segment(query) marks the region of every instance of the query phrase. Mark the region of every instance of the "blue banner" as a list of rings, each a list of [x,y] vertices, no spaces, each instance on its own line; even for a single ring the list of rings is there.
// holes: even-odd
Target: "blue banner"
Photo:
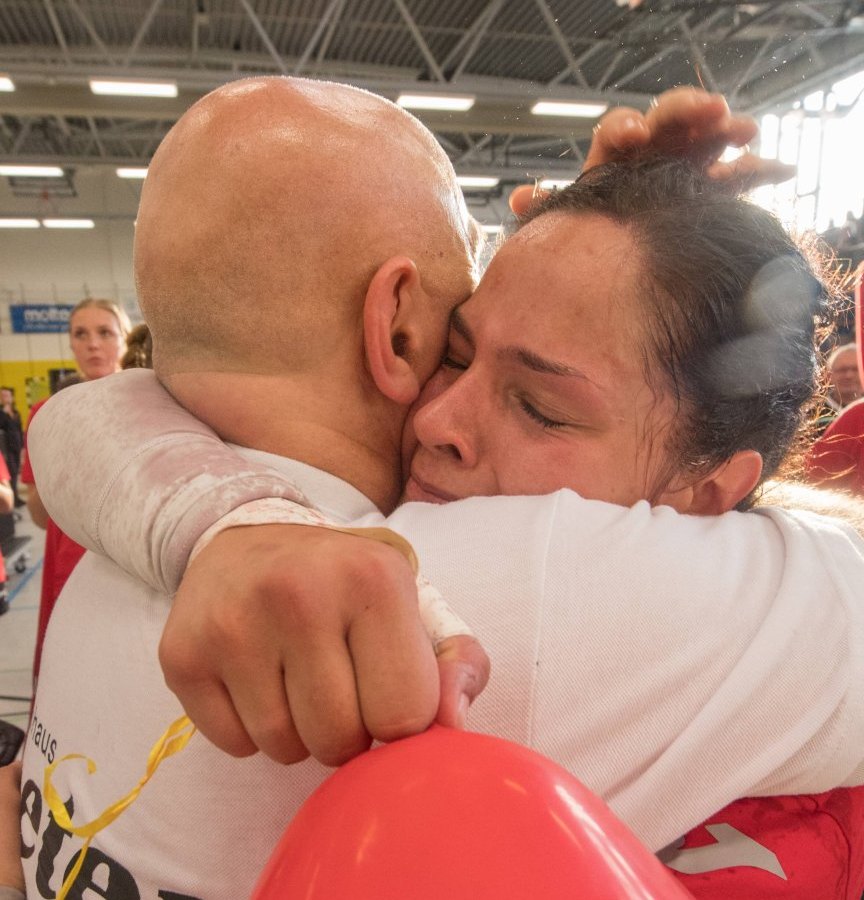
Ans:
[[[10,305],[10,311],[13,333],[63,333],[67,331],[73,305],[39,304],[25,304],[23,305]]]

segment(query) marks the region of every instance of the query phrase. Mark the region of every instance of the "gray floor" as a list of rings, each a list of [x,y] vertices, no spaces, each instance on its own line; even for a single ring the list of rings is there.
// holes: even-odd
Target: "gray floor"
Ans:
[[[33,524],[25,507],[21,508],[22,518],[16,525],[16,535],[30,535],[32,539],[26,547],[28,558],[24,573],[15,573],[10,565],[7,572],[7,594],[11,601],[9,611],[0,617],[0,719],[13,723],[26,730],[32,689],[32,662],[37,624],[44,544],[44,532]]]

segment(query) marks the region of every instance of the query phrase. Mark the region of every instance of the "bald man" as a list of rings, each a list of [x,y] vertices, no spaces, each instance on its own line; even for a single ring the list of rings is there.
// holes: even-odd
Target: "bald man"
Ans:
[[[156,664],[159,644],[188,710],[235,759],[198,736],[162,766],[123,815],[95,835],[75,888],[152,896],[235,897],[246,894],[284,824],[327,771],[315,761],[279,766],[311,749],[328,762],[347,757],[370,739],[420,728],[434,716],[437,687],[395,726],[386,709],[437,676],[430,644],[418,674],[402,646],[420,643],[405,601],[414,581],[401,555],[373,541],[302,525],[244,529],[250,560],[287,549],[293,564],[247,597],[232,596],[211,630],[208,606],[181,592],[172,606],[169,595],[214,509],[225,511],[257,496],[298,497],[334,524],[377,522],[397,497],[400,434],[407,406],[439,360],[449,311],[473,286],[473,233],[447,161],[419,125],[383,100],[343,87],[266,78],[222,88],[189,111],[158,150],[143,190],[134,261],[141,302],[153,330],[157,371],[172,393],[212,427],[191,425],[145,372],[104,380],[112,402],[166,424],[167,433],[134,452],[144,471],[113,462],[114,444],[139,438],[142,423],[125,414],[88,446],[89,464],[112,474],[105,491],[70,483],[83,524],[54,506],[52,464],[34,460],[49,508],[86,543],[124,559],[124,548],[149,548],[131,564],[139,579],[91,553],[75,573],[51,623],[25,759],[23,837],[28,891],[54,892],[81,842],[43,795],[44,766],[57,762],[51,781],[76,823],[94,819],[136,783],[152,743],[182,711]],[[816,600],[794,586],[814,570],[862,566],[860,542],[842,528],[782,514],[696,522],[648,510],[589,502],[566,492],[553,498],[489,498],[395,514],[452,602],[485,635],[496,661],[496,677],[472,714],[472,726],[516,739],[558,759],[605,797],[652,849],[659,849],[738,796],[841,784],[860,775],[864,722],[844,684],[857,684],[856,655],[846,649],[844,587]],[[139,476],[163,477],[176,450],[185,464],[163,492],[141,493]],[[96,382],[75,394],[75,407],[90,421],[107,396]],[[811,667],[812,631],[795,626],[808,611],[829,617]],[[708,665],[692,667],[680,630],[696,634]],[[633,604],[647,579],[657,583],[662,607]],[[242,447],[240,469],[225,463],[216,434]],[[135,515],[117,518],[113,498],[132,484],[140,487],[122,501]],[[630,573],[615,572],[621,537],[628,535]],[[373,196],[362,174],[385,168],[389,175]],[[57,437],[50,403],[37,444]],[[68,753],[90,757],[99,767],[93,777],[75,759],[59,763]],[[218,574],[221,535],[203,550]],[[326,718],[349,721],[337,740],[321,724]],[[733,618],[727,611],[747,584],[750,601]],[[618,647],[629,666],[609,666],[610,647]],[[736,686],[745,680],[759,700],[748,704]],[[315,589],[291,590],[295,574],[311,580]],[[799,696],[818,698],[802,711]],[[765,573],[750,587],[749,570]],[[169,638],[166,621],[182,623]],[[729,552],[718,562],[718,540]]]

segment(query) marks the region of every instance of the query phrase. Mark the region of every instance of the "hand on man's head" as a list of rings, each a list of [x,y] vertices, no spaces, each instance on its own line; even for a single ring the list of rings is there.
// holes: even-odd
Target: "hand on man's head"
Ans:
[[[738,158],[727,162],[720,159],[727,147],[743,148],[758,134],[758,126],[752,117],[732,114],[724,97],[696,88],[682,85],[660,94],[647,112],[628,107],[617,107],[606,114],[596,126],[583,171],[605,163],[626,161],[644,153],[686,158],[698,165],[704,165],[712,178],[727,183],[732,191],[748,190],[761,184],[782,182],[795,175],[795,168],[775,160],[766,160],[747,152]],[[541,193],[530,186],[520,186],[511,193],[510,206],[515,214],[522,215]]]
[[[488,658],[473,637],[453,637],[438,644],[440,662],[419,616],[416,581],[410,565],[397,550],[372,540],[304,525],[262,525],[228,529],[216,537],[192,562],[178,591],[160,644],[160,660],[167,683],[199,730],[218,747],[237,757],[261,751],[280,763],[295,763],[310,755],[328,765],[340,765],[368,748],[372,740],[388,741],[422,732],[437,718],[444,724],[461,725],[466,703],[482,690],[488,677]]]

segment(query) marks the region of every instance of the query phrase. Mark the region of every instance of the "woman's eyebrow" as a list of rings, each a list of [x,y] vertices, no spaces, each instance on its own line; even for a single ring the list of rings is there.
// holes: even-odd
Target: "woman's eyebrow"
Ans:
[[[563,363],[546,358],[529,349],[518,346],[510,346],[502,349],[498,354],[511,360],[515,360],[533,371],[543,374],[549,374],[567,377],[575,377],[586,381],[596,386],[594,382],[581,370]]]

